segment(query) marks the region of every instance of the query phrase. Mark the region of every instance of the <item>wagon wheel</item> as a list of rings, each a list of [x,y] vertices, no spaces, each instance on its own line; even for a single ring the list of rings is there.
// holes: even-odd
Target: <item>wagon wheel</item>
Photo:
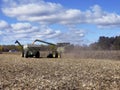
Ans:
[[[28,58],[28,51],[25,51],[24,56],[26,58]]]
[[[55,53],[55,58],[58,58],[58,52]]]
[[[24,57],[24,51],[22,51],[22,57]]]
[[[38,57],[39,59],[40,55],[39,51],[38,51],[35,56],[37,59]]]

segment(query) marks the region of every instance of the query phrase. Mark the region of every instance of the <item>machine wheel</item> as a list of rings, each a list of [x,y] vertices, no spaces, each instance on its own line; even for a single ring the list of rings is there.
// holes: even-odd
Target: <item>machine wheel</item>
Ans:
[[[35,57],[37,58],[41,57],[40,56],[39,50],[38,53],[37,51]]]
[[[56,51],[54,52],[53,53],[53,58],[58,58],[58,52]]]
[[[58,52],[55,53],[55,58],[58,58]]]
[[[27,58],[28,58],[28,52],[27,50],[24,54],[24,57]]]
[[[22,51],[22,57],[24,57],[24,51]]]
[[[49,54],[48,54],[47,58],[53,58],[53,54],[51,53]]]

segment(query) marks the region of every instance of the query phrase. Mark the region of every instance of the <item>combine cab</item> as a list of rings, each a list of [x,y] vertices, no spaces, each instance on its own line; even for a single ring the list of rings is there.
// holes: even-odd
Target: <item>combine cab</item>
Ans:
[[[30,57],[34,57],[37,58],[41,57],[41,53],[40,55],[42,48],[40,45],[33,44],[38,41],[39,42],[41,42],[49,45],[53,47],[54,47],[50,52],[49,50],[49,54],[46,56],[49,58],[57,58],[62,56],[60,54],[57,50],[57,46],[54,44],[40,40],[36,39],[32,44],[22,45],[21,45],[19,41],[16,40],[15,44],[16,43],[20,44],[18,45],[21,46],[22,50],[22,57],[26,57],[26,58]]]

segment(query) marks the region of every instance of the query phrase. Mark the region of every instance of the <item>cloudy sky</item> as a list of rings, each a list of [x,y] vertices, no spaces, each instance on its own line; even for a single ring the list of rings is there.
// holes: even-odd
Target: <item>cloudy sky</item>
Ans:
[[[55,43],[60,42],[69,42],[73,44],[85,44],[89,45],[91,43],[96,42],[99,38],[101,36],[108,36],[108,37],[120,35],[120,4],[120,0],[68,0],[18,0],[0,0],[0,44],[14,44],[15,40],[19,40],[22,44],[28,43],[32,43],[35,39],[39,39]]]

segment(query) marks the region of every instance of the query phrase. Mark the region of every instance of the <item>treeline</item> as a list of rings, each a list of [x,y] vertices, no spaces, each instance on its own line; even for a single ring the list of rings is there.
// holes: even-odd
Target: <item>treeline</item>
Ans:
[[[90,45],[91,48],[97,50],[120,50],[120,36],[113,37],[109,37],[101,36],[98,41],[99,42],[96,42]]]
[[[15,51],[21,51],[22,50],[20,46],[10,45],[0,45],[0,51],[4,52]]]
[[[79,46],[81,45],[74,45],[69,43],[66,48],[65,48],[67,52],[73,51],[74,49],[74,51],[85,50],[92,50],[90,49],[95,50],[120,50],[120,36],[112,37],[108,37],[102,36],[98,38],[100,39],[96,42],[89,45],[90,46],[85,45]],[[0,45],[0,51],[7,52],[11,50],[14,51],[22,51],[22,49],[19,45],[15,46],[17,45]],[[43,50],[43,51],[48,49],[49,48],[54,48],[48,45],[48,46],[41,45],[41,50]],[[64,42],[63,44],[65,44]]]
[[[22,48],[18,45],[0,45],[0,53],[1,51],[4,52],[13,52],[22,51]],[[54,50],[56,48],[54,46],[50,45],[40,45],[41,49],[39,50],[44,51]],[[65,50],[68,52],[74,49],[74,45],[70,44],[66,47],[65,46]],[[58,45],[58,47],[59,47],[59,46]],[[63,45],[63,47],[64,47],[64,46]]]

